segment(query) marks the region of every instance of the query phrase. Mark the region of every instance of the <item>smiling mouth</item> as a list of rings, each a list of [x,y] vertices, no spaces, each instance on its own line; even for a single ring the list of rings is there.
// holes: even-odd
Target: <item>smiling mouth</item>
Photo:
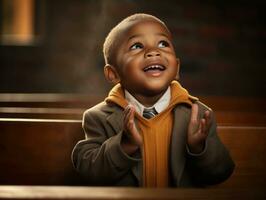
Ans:
[[[165,66],[161,65],[152,65],[148,66],[143,69],[145,71],[143,72],[152,71],[164,71],[166,69]]]

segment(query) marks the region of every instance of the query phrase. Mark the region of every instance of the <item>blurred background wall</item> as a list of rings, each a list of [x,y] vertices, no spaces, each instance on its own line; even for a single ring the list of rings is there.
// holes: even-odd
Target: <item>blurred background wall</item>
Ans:
[[[155,15],[165,21],[174,36],[174,43],[177,55],[181,61],[180,82],[194,95],[240,96],[265,97],[266,82],[265,76],[266,72],[265,41],[266,37],[265,18],[265,5],[264,1],[255,0],[251,1],[234,1],[222,0],[210,1],[186,0],[166,1],[154,0],[150,1],[132,0],[32,0],[28,1],[32,6],[31,13],[33,38],[27,43],[11,42],[1,36],[0,55],[0,93],[84,93],[105,96],[110,88],[109,83],[104,79],[103,72],[104,62],[102,52],[102,46],[105,37],[112,27],[125,17],[136,12],[143,12]],[[8,26],[11,11],[6,7],[7,1],[0,0],[1,10],[1,35],[5,36],[5,26]],[[16,0],[14,4],[21,8],[26,1]],[[25,17],[17,17],[19,22]]]

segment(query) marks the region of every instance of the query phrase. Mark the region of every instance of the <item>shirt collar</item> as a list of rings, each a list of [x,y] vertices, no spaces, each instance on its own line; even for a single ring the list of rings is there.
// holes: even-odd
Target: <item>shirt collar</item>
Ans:
[[[149,107],[148,108],[150,108],[154,107],[157,112],[160,113],[167,108],[170,102],[171,97],[171,93],[170,88],[169,86],[168,88],[161,98],[156,102],[153,106]],[[137,114],[138,112],[141,116],[143,113],[144,108],[146,108],[148,107],[143,106],[134,96],[133,96],[126,90],[125,91],[125,99],[131,104],[135,107]]]

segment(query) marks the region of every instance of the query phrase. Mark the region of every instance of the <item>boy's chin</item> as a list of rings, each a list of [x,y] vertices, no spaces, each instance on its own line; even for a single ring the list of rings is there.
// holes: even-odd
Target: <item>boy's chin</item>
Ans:
[[[159,92],[167,89],[169,85],[170,85],[172,81],[151,81],[147,83],[146,88],[150,90],[155,92]]]
[[[145,89],[144,94],[147,96],[156,96],[161,94],[165,92],[167,89],[169,85],[166,86],[156,87],[155,86],[147,88],[143,88]]]

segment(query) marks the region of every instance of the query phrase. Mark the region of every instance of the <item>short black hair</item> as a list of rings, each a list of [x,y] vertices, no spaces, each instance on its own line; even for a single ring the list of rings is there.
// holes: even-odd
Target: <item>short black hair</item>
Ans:
[[[158,22],[164,26],[169,33],[171,33],[170,32],[164,22],[158,18],[152,15],[141,13],[137,13],[132,15],[131,15],[124,19],[113,28],[109,33],[105,39],[105,41],[103,45],[103,51],[105,62],[105,64],[115,65],[116,64],[114,59],[117,46],[117,44],[116,42],[121,35],[123,29],[128,23],[140,20],[150,20]]]

